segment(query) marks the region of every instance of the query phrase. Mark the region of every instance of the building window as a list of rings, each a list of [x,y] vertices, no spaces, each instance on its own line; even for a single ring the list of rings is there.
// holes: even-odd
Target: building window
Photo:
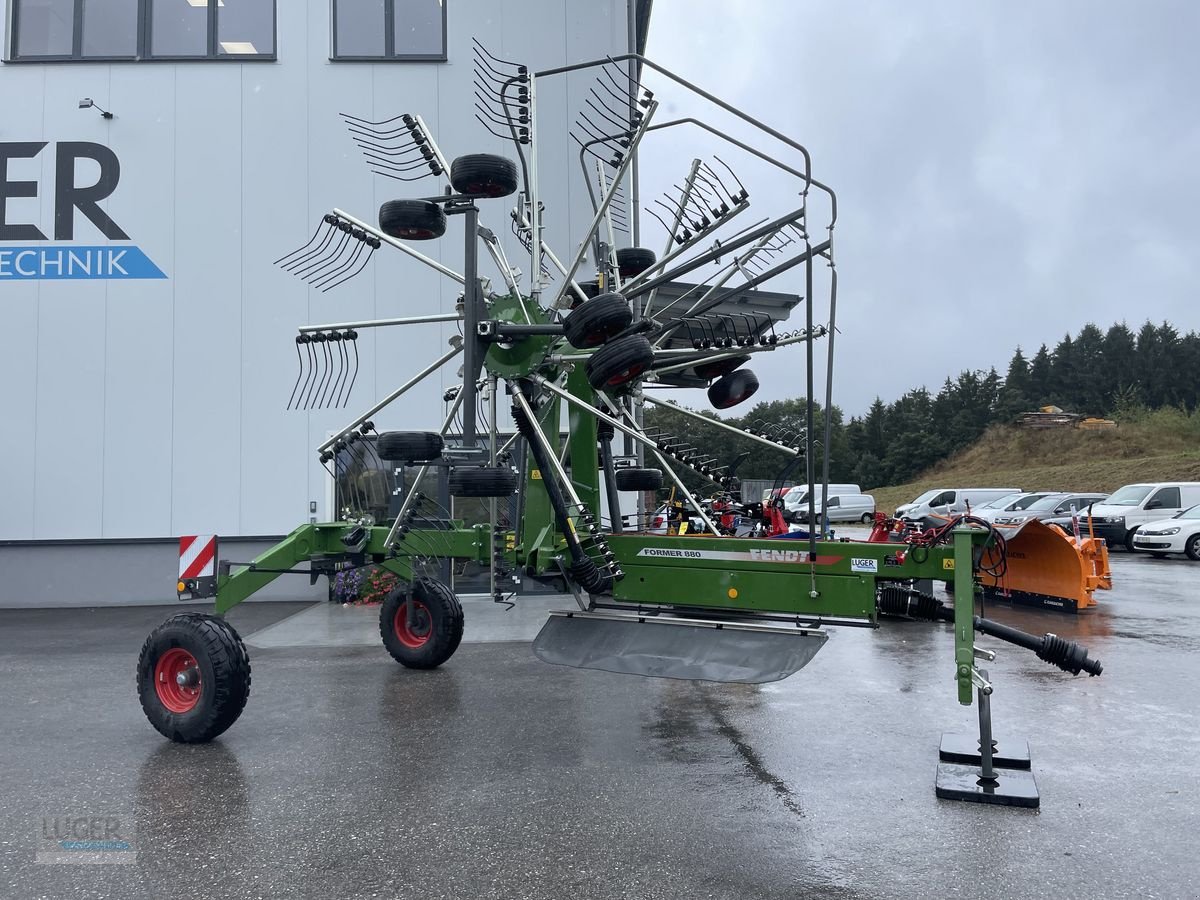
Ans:
[[[83,0],[10,0],[12,41],[9,58],[16,61],[121,60],[162,59],[275,59],[275,0]]]
[[[446,21],[445,0],[333,0],[333,60],[407,60],[444,61],[446,57]]]

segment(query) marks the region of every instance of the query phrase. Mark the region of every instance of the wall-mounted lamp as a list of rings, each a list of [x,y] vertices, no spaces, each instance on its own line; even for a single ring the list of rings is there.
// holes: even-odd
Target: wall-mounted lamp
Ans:
[[[90,98],[84,98],[79,101],[79,109],[93,108],[97,109],[105,120],[114,118],[114,114],[101,108]]]

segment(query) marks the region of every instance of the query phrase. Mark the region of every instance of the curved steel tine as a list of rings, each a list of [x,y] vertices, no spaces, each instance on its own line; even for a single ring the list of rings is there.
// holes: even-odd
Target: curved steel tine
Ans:
[[[366,119],[342,112],[338,114],[345,119],[360,123],[369,126],[377,126],[386,125],[396,121],[402,121],[407,114],[403,113],[388,119],[382,120],[378,122]]]
[[[310,345],[313,363],[312,368],[312,376],[306,384],[306,388],[303,403],[299,408],[307,410],[310,408],[310,404],[313,391],[320,377],[321,363],[322,356],[318,351],[317,344],[323,341],[323,336],[319,333],[312,335],[312,342]]]
[[[472,40],[476,47],[489,58],[499,64],[515,67],[523,74],[528,68],[523,64],[507,60],[497,57],[488,50],[477,38],[473,37]]]
[[[327,233],[319,246],[304,256],[291,261],[281,267],[286,271],[295,272],[298,266],[308,262],[311,259],[321,256],[339,229],[333,224],[326,223],[327,229]]]
[[[348,386],[345,392],[345,397],[342,402],[343,407],[347,403],[357,378],[360,363],[359,356],[357,349],[357,332],[351,331],[352,337],[349,339],[352,345],[353,355],[353,368]]]
[[[336,281],[325,285],[320,288],[321,292],[326,292],[355,277],[364,270],[376,249],[376,244],[368,244],[369,248],[366,255],[361,260],[357,268],[347,273],[343,277]]]
[[[292,251],[274,261],[273,265],[278,265],[293,256],[301,254],[309,248],[316,240],[322,229],[326,224],[323,218],[315,230],[312,236],[307,243],[297,250]]]
[[[435,159],[422,158],[394,161],[364,148],[362,152],[362,156],[369,166],[378,166],[399,173],[404,173],[425,170],[419,177],[424,177],[428,174],[434,174]]]
[[[713,154],[713,159],[723,166],[738,185],[740,192],[748,198],[749,193],[732,168],[719,157],[715,154]]]
[[[319,271],[331,262],[339,258],[349,236],[348,230],[343,230],[341,238],[335,248],[328,255],[324,254],[318,259],[311,262],[303,268],[295,270],[295,274],[303,280],[307,281],[309,277],[308,273],[314,271]]]
[[[390,144],[383,140],[368,140],[357,136],[352,138],[355,144],[362,149],[373,149],[390,156],[398,156],[415,153],[422,153],[421,147],[414,143],[408,143]]]
[[[347,129],[352,135],[369,137],[381,140],[394,140],[406,137],[415,141],[412,129],[406,126],[395,129],[382,129],[368,128],[353,122],[346,122]]]
[[[320,359],[324,359],[324,365],[320,370],[320,375],[310,398],[310,409],[320,408],[318,403],[332,368],[332,363],[329,352],[327,337],[321,333],[319,342],[321,353]]]
[[[301,346],[310,342],[307,335],[301,334],[296,337],[295,342],[298,360],[298,375],[289,399],[286,409],[290,410],[305,371],[303,357],[301,351]]]
[[[322,289],[327,282],[338,278],[346,271],[353,267],[358,260],[364,247],[364,242],[352,233],[351,237],[355,239],[357,245],[344,261],[332,270],[318,276],[314,273],[310,281],[311,285],[316,289]]]
[[[600,116],[613,126],[621,130],[621,134],[628,134],[631,130],[628,122],[623,122],[613,116],[611,112],[607,107],[593,103],[590,96],[585,98],[585,104],[591,107]],[[590,93],[595,94],[594,88]]]
[[[330,362],[328,376],[319,393],[315,407],[319,409],[327,408],[328,395],[331,387],[340,379],[342,358],[340,353],[335,353],[332,345],[336,344],[339,351],[340,351],[340,332],[332,331],[326,336],[326,349],[329,355]]]

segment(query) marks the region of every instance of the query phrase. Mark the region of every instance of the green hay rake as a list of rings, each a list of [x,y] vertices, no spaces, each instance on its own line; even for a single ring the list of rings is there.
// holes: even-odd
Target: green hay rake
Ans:
[[[785,678],[806,665],[827,640],[826,624],[876,627],[882,614],[953,621],[959,701],[990,695],[991,687],[977,666],[976,631],[1024,646],[1066,671],[1099,674],[1102,667],[1081,648],[1054,636],[1028,636],[973,614],[982,551],[1000,541],[995,532],[964,519],[947,543],[931,546],[765,537],[700,502],[680,474],[686,468],[728,492],[734,485],[731,466],[641,425],[648,388],[705,389],[714,408],[727,409],[751,397],[759,382],[746,365],[757,354],[804,346],[808,406],[805,432],[791,435],[769,425],[747,431],[702,417],[706,423],[775,449],[788,472],[802,467],[811,503],[828,470],[816,476],[813,402],[814,343],[823,337],[832,360],[837,285],[832,243],[838,208],[833,190],[814,178],[804,146],[643,57],[632,54],[536,72],[476,48],[476,114],[486,129],[512,143],[518,161],[480,153],[448,161],[419,115],[378,122],[344,117],[372,172],[398,180],[449,179],[444,194],[383,204],[377,227],[337,208],[325,215],[309,243],[276,262],[323,291],[352,278],[386,244],[463,286],[456,312],[303,327],[295,341],[301,370],[288,405],[306,409],[345,406],[355,383],[359,331],[456,321],[463,331],[448,351],[316,448],[331,476],[375,458],[411,469],[410,489],[390,523],[352,508],[341,521],[303,525],[249,564],[220,562],[214,575],[180,580],[180,599],[215,598],[215,615],[176,615],[149,635],[137,667],[141,702],[153,726],[175,742],[210,741],[238,719],[249,693],[249,660],[244,644],[222,615],[285,572],[332,576],[349,568],[376,565],[395,573],[400,584],[381,605],[381,636],[390,654],[408,668],[433,668],[451,659],[462,637],[465,617],[457,596],[436,574],[442,559],[474,561],[489,570],[495,600],[502,577],[523,576],[573,594],[576,607],[552,614],[533,645],[546,662],[649,676],[757,683]],[[617,247],[619,231],[629,232],[629,170],[639,145],[655,134],[697,130],[796,180],[796,196],[746,226],[733,221],[751,208],[751,194],[726,162],[693,160],[685,179],[649,210],[667,229],[665,252]],[[564,261],[548,245],[538,181],[537,86],[570,73],[595,74],[595,83],[572,133],[595,213],[584,237]],[[463,382],[446,394],[450,409],[439,432],[375,432],[374,420],[388,405],[438,370],[461,357]],[[698,118],[659,122],[659,102],[633,76],[650,69],[672,89],[689,91],[760,139],[749,144]],[[667,480],[704,522],[701,534],[668,534],[651,531],[645,499]],[[480,215],[491,200],[516,194],[511,227],[531,261],[528,287]],[[452,495],[486,499],[490,521],[472,525],[448,517],[421,488],[426,474],[444,471]],[[463,271],[459,273],[409,245],[444,235],[450,217],[463,222]],[[805,292],[771,309],[755,301],[760,284],[799,267]],[[976,753],[982,795],[998,797],[990,737]],[[818,326],[813,310],[819,266],[826,272],[830,319]],[[953,585],[952,610],[915,587],[931,580]],[[735,496],[726,504],[754,525],[765,509]],[[502,290],[480,274],[481,247],[502,275]],[[785,334],[776,327],[802,302],[805,326]],[[502,527],[497,504],[516,497],[516,515]],[[506,440],[499,426],[503,410],[511,414],[515,432]],[[597,265],[586,281],[578,278],[589,251]],[[639,505],[631,523],[622,508],[633,496]],[[692,272],[705,276],[697,285],[680,282]]]

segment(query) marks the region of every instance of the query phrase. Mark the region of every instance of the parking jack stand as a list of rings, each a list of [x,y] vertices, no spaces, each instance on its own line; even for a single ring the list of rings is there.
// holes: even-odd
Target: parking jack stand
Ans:
[[[990,699],[993,690],[987,671],[973,667],[972,675],[977,691],[979,734],[977,742],[971,735],[945,733],[942,737],[935,788],[937,798],[1031,808],[1037,808],[1041,802],[1032,772],[1028,743],[1022,739],[1006,738],[1003,742],[993,738]],[[977,650],[976,654],[993,660],[994,652]]]

